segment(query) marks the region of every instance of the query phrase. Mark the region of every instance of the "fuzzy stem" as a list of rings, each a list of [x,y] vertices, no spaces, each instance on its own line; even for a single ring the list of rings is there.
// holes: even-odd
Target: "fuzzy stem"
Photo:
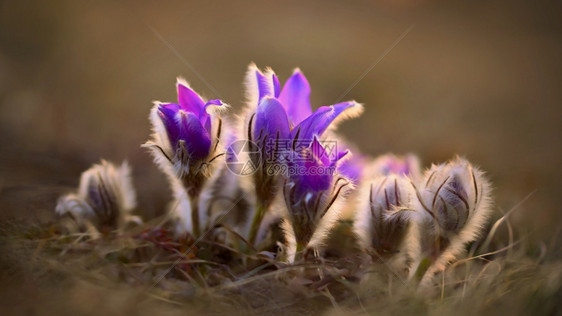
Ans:
[[[192,230],[192,234],[195,238],[199,237],[201,232],[199,210],[199,197],[206,179],[202,174],[196,172],[183,178],[182,182],[188,196],[190,204],[191,210]]]
[[[296,249],[294,258],[293,262],[297,262],[302,260],[304,258],[304,254],[306,246],[305,244],[298,242],[296,244]]]
[[[250,225],[249,237],[248,242],[253,246],[254,246],[261,223],[265,214],[266,208],[259,204],[256,209],[256,213],[254,215],[251,226]]]
[[[198,198],[191,196],[193,197],[190,197],[191,210],[192,228],[193,232],[193,237],[196,238],[200,236],[200,232],[199,207]]]

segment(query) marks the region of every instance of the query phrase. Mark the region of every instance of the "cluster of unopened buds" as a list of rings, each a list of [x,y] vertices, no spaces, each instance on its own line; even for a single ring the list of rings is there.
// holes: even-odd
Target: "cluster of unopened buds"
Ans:
[[[486,223],[490,210],[490,185],[482,172],[464,159],[458,158],[422,171],[418,158],[414,155],[398,156],[387,154],[372,160],[360,154],[336,134],[335,127],[340,121],[360,115],[363,109],[361,104],[351,101],[320,107],[313,111],[310,102],[310,84],[298,68],[282,86],[272,69],[261,70],[251,64],[246,75],[246,105],[242,113],[234,118],[223,115],[230,107],[220,100],[206,100],[199,95],[182,79],[177,80],[177,103],[155,102],[150,114],[153,131],[151,139],[143,145],[151,152],[158,166],[167,176],[174,195],[167,212],[177,235],[188,234],[193,241],[212,237],[217,227],[226,227],[222,242],[246,252],[276,251],[277,259],[288,262],[301,261],[320,256],[328,235],[344,212],[353,220],[353,232],[362,250],[377,260],[381,260],[413,276],[423,262],[430,262],[426,275],[428,279],[462,253],[467,243],[476,239]],[[67,215],[75,221],[76,227],[95,233],[100,230],[119,229],[128,221],[140,223],[140,218],[129,215],[136,203],[127,164],[117,167],[107,161],[84,172],[78,192],[61,197],[56,208],[58,215]]]

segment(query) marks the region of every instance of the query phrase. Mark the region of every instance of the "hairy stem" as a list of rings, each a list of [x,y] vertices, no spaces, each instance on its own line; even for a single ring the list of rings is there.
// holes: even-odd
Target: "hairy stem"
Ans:
[[[261,223],[265,214],[266,208],[264,207],[261,204],[257,206],[250,228],[248,242],[253,246],[254,246]]]
[[[293,262],[296,262],[300,261],[304,259],[305,249],[306,249],[306,245],[300,242],[298,242],[296,243],[296,247],[295,256]]]
[[[196,197],[191,196],[190,198],[191,210],[191,215],[193,231],[192,233],[194,238],[198,238],[199,237],[201,232],[200,233],[199,207],[198,198]]]

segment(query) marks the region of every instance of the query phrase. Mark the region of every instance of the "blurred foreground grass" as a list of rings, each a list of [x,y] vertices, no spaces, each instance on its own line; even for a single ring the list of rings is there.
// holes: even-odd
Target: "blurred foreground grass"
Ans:
[[[512,226],[507,216],[498,222],[491,234],[468,247],[470,255],[451,264],[443,273],[436,276],[436,284],[426,288],[418,288],[415,281],[409,282],[382,262],[371,262],[357,251],[347,223],[342,222],[331,236],[325,260],[294,265],[288,265],[263,256],[247,255],[220,244],[205,240],[193,246],[193,240],[175,239],[164,229],[154,229],[154,224],[162,220],[158,218],[140,227],[132,228],[118,235],[106,234],[102,239],[92,240],[85,234],[62,234],[58,223],[36,226],[14,222],[5,222],[0,229],[1,272],[5,283],[0,296],[4,314],[105,314],[119,314],[132,313],[142,315],[162,314],[193,315],[239,314],[250,315],[304,315],[311,314],[344,315],[363,314],[392,315],[398,314],[441,315],[509,314],[514,315],[560,315],[559,303],[562,293],[562,262],[554,259],[548,245],[533,243]]]

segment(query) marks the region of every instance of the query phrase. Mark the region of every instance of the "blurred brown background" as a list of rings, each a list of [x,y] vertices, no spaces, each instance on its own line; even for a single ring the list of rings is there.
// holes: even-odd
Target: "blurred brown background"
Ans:
[[[364,116],[343,124],[341,131],[367,154],[418,152],[425,165],[446,160],[459,153],[482,167],[493,180],[497,207],[507,211],[531,192],[536,191],[513,219],[527,227],[533,236],[548,240],[559,226],[562,150],[560,144],[561,127],[562,25],[560,2],[482,1],[262,1],[252,3],[209,1],[0,1],[0,218],[50,219],[57,196],[77,184],[79,173],[101,157],[117,161],[127,158],[132,163],[143,211],[148,217],[160,212],[169,193],[163,177],[154,167],[149,156],[140,146],[149,136],[148,114],[152,100],[175,101],[175,76],[183,76],[206,97],[222,99],[239,110],[243,99],[242,81],[247,66],[252,60],[261,67],[272,66],[284,81],[295,67],[301,67],[313,86],[312,99],[314,106],[332,104],[406,29],[415,24],[411,32],[344,97],[366,104]],[[213,88],[209,88],[184,62],[184,58]]]

